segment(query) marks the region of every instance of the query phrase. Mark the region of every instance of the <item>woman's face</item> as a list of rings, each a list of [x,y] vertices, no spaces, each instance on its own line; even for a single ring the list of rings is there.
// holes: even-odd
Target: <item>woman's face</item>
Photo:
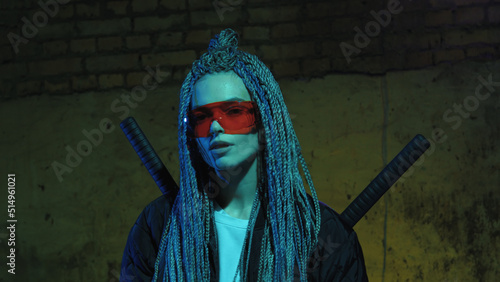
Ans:
[[[242,134],[229,134],[219,121],[215,120],[210,120],[210,127],[208,137],[197,137],[198,150],[207,164],[218,171],[238,172],[253,164],[256,160],[257,154],[259,150],[258,130],[254,129],[250,133]],[[250,96],[241,78],[237,76],[233,71],[228,72],[209,74],[204,75],[194,86],[194,94],[191,101],[191,109],[204,109],[209,107],[213,103],[227,101],[251,101]],[[199,108],[206,105],[208,105],[204,108]],[[219,109],[215,107],[215,112]]]

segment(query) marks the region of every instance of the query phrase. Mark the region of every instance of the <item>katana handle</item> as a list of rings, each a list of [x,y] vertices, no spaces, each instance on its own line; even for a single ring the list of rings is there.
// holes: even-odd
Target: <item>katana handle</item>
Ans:
[[[375,178],[342,213],[340,216],[347,224],[353,227],[385,193],[414,163],[430,146],[430,142],[426,138],[419,134],[418,133],[402,150]]]
[[[170,191],[175,191],[176,193],[179,189],[175,181],[170,174],[151,145],[133,117],[128,117],[121,122],[120,126],[132,146],[151,175],[163,194],[165,194]]]

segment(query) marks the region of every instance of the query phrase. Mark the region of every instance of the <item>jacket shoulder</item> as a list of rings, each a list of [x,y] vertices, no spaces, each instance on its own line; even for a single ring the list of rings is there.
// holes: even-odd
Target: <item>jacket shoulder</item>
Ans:
[[[313,281],[367,281],[366,269],[362,250],[355,231],[346,223],[342,219],[336,211],[324,203],[320,201],[321,225],[316,250],[311,257],[309,268],[311,272]]]
[[[143,210],[130,230],[122,259],[121,270],[121,275],[125,278],[120,281],[146,281],[150,280],[154,274],[154,267],[163,231],[169,218],[176,194],[171,193],[161,196],[149,203]]]

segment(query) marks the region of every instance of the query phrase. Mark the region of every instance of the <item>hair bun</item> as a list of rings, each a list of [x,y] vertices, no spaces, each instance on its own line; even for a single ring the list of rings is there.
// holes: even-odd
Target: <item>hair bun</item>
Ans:
[[[222,30],[219,34],[215,35],[215,38],[211,40],[209,44],[208,51],[219,50],[233,47],[234,49],[238,47],[238,41],[239,35],[233,30],[229,28],[226,29]]]

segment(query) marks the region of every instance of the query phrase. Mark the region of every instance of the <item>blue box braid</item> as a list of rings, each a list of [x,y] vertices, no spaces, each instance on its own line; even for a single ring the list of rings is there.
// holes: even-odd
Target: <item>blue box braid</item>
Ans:
[[[210,273],[208,243],[211,231],[216,232],[213,219],[213,205],[210,192],[206,188],[209,169],[199,164],[204,161],[195,153],[195,145],[187,136],[187,116],[196,81],[206,74],[220,72],[233,71],[242,79],[252,98],[257,104],[260,113],[265,145],[262,163],[259,169],[259,188],[253,205],[249,224],[238,269],[243,281],[247,275],[250,246],[245,243],[250,242],[259,208],[263,203],[267,208],[265,229],[260,251],[259,272],[259,280],[278,280],[291,281],[294,277],[294,267],[297,263],[301,281],[307,281],[307,262],[316,245],[321,221],[317,195],[289,115],[278,84],[268,68],[256,56],[237,50],[238,42],[238,34],[230,29],[226,29],[210,41],[208,51],[195,61],[180,90],[180,101],[178,121],[178,132],[180,167],[180,190],[174,203],[168,224],[163,232],[155,267],[154,281],[158,281],[161,267],[163,271],[163,281],[206,281],[210,279]],[[313,205],[309,202],[302,177],[299,170],[299,163],[312,195]]]

